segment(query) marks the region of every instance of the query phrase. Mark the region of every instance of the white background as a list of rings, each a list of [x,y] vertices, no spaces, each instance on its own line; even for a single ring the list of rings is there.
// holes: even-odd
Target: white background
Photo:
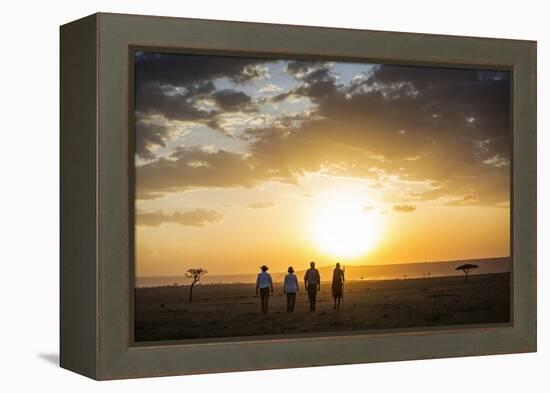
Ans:
[[[139,0],[51,1],[21,1],[3,1],[0,18],[0,109],[0,264],[0,390],[5,392],[47,390],[62,392],[115,391],[126,389],[136,392],[200,391],[277,392],[301,391],[408,392],[538,392],[549,391],[550,351],[547,332],[549,328],[547,309],[549,272],[545,265],[548,255],[548,210],[545,205],[549,195],[547,171],[550,159],[548,136],[544,132],[549,120],[546,112],[550,91],[548,84],[548,64],[550,43],[548,11],[544,9],[545,1],[425,1],[282,1],[195,0],[189,1]],[[538,97],[539,119],[539,237],[539,352],[535,354],[497,356],[331,367],[103,382],[98,383],[59,368],[55,364],[58,358],[58,212],[59,183],[58,174],[58,26],[97,11],[132,13],[309,25],[538,40],[539,55]]]

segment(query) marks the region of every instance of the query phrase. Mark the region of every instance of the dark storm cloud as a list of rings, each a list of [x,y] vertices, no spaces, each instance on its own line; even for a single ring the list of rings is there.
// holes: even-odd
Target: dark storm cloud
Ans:
[[[224,151],[208,152],[197,149],[181,149],[171,160],[161,159],[139,168],[138,174],[143,186],[143,197],[195,187],[250,187],[268,179],[295,183],[303,173],[323,171],[338,176],[352,176],[382,181],[385,176],[396,175],[402,180],[428,182],[434,189],[421,193],[402,193],[402,203],[446,198],[452,200],[447,204],[492,206],[509,201],[510,119],[509,73],[474,70],[380,65],[369,73],[346,84],[338,84],[334,68],[327,62],[289,62],[285,70],[297,83],[291,90],[268,99],[274,102],[281,102],[292,97],[306,97],[315,105],[314,113],[298,115],[299,121],[275,119],[270,126],[245,130],[242,136],[250,145],[246,156]],[[258,61],[225,63],[219,60],[208,62],[204,70],[193,70],[189,79],[194,81],[177,94],[190,97],[192,86],[201,86],[201,79],[222,75],[234,80],[258,77],[251,70],[262,70]],[[150,104],[165,115],[204,122],[218,129],[217,112],[198,109],[192,102],[183,103],[168,96]],[[250,97],[238,91],[209,91],[205,93],[193,93],[193,97],[209,96],[223,112],[252,110]],[[185,58],[168,68],[187,67],[196,68],[197,64],[186,64]],[[161,139],[162,133],[158,128],[150,133],[152,140]],[[188,164],[193,161],[203,161],[204,165]],[[168,83],[165,75],[157,82]]]
[[[212,97],[221,110],[226,111],[232,112],[243,111],[255,111],[255,108],[250,97],[244,93],[239,91],[226,89],[215,92],[212,95]]]
[[[160,115],[167,119],[193,122],[210,120],[216,113],[216,111],[210,110],[203,110],[196,106],[191,98],[197,95],[188,93],[182,94],[178,93],[170,94],[166,94],[166,90],[154,85],[142,87],[136,95],[135,99],[137,112],[143,115]],[[147,138],[147,135],[142,136]]]
[[[139,94],[136,97],[136,107],[139,113],[145,115],[161,115],[167,119],[191,122],[206,123],[214,121],[218,114],[232,112],[251,112],[257,110],[251,99],[248,95],[240,91],[228,89],[214,91],[208,94],[189,92],[182,94],[177,93],[167,94],[166,89],[162,89],[157,86],[149,86],[141,89]],[[218,107],[210,110],[202,109],[196,105],[198,99],[209,99]]]
[[[226,78],[238,84],[245,84],[265,76],[264,60],[224,57],[222,61],[211,56],[149,53],[138,53],[135,57],[135,110],[142,116],[162,115],[165,119],[201,123],[222,131],[216,117],[223,113],[244,111],[249,112],[256,110],[250,97],[242,92],[234,90],[216,90],[213,80],[217,78]],[[165,141],[162,131],[149,125],[137,130],[139,137],[137,154],[142,158],[150,159],[152,155],[147,146],[164,145]],[[218,107],[205,110],[196,104],[199,99],[211,99]]]
[[[509,199],[509,181],[508,177],[511,139],[509,108],[509,79],[507,73],[483,71],[390,66],[379,66],[370,76],[357,80],[333,93],[322,96],[308,95],[306,91],[314,91],[326,81],[313,79],[304,86],[293,88],[292,95],[304,94],[318,104],[317,115],[321,120],[305,123],[291,131],[274,129],[250,130],[246,134],[256,136],[250,150],[255,157],[276,167],[291,167],[297,173],[333,167],[333,174],[371,178],[373,165],[390,174],[397,174],[404,180],[433,182],[437,190],[414,196],[403,196],[419,200],[430,200],[447,196],[458,200],[474,190],[480,195],[475,199],[467,199],[463,204],[495,205]],[[316,66],[301,65],[293,68],[302,78]],[[375,157],[384,158],[376,163]]]
[[[162,124],[158,124],[146,122],[142,119],[138,118],[136,124],[136,153],[141,157],[145,159],[154,159],[155,156],[151,149],[156,146],[164,147],[166,145],[166,141],[169,131],[168,127]]]
[[[291,96],[302,96],[307,97],[314,102],[329,95],[337,92],[337,88],[335,75],[331,70],[328,63],[316,62],[311,62],[295,61],[287,64],[286,71],[302,84],[287,92],[277,95],[272,98],[272,102],[279,102],[284,100]]]
[[[176,211],[174,214],[166,214],[161,211],[159,211],[152,213],[143,213],[139,212],[136,216],[136,224],[139,226],[145,226],[156,227],[166,223],[172,223],[187,226],[202,227],[208,224],[219,222],[223,219],[223,214],[214,210],[204,209],[195,209],[191,211],[183,212]]]
[[[156,198],[171,192],[183,191],[195,188],[210,187],[218,188],[237,187],[252,187],[263,181],[276,180],[289,183],[294,181],[293,176],[281,169],[268,169],[255,167],[251,159],[239,154],[230,152],[224,150],[210,151],[194,147],[179,149],[171,155],[170,159],[162,158],[139,167],[136,174],[137,194],[137,199],[149,199]]]
[[[324,62],[302,61],[291,61],[286,65],[285,70],[286,72],[291,75],[298,79],[303,75],[307,74],[310,70],[317,66],[324,66]]]
[[[166,54],[146,52],[135,55],[135,81],[138,88],[152,84],[184,87],[191,90],[207,84],[216,78],[227,78],[239,83],[246,83],[263,76],[259,65],[266,63],[266,60],[224,56],[221,60],[219,56],[193,55]]]
[[[367,134],[375,134],[375,128],[385,133],[379,142],[399,148],[405,146],[410,154],[410,141],[424,145],[428,140],[435,141],[449,138],[455,142],[462,140],[471,144],[475,141],[486,141],[491,152],[509,159],[510,134],[509,91],[509,78],[507,73],[459,69],[394,66],[385,65],[379,66],[369,76],[355,80],[348,86],[336,85],[334,77],[326,65],[309,62],[293,62],[287,67],[304,82],[287,93],[277,96],[274,100],[282,100],[290,95],[307,97],[319,105],[318,114],[332,121],[341,120],[344,126],[348,124],[357,125],[363,124]],[[399,138],[386,131],[402,131],[408,132],[407,138]],[[397,144],[384,143],[389,139]]]

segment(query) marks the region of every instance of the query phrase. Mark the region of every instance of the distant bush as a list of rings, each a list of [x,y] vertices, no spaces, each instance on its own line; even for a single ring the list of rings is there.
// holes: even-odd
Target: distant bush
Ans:
[[[465,276],[465,283],[469,282],[468,281],[468,277],[471,271],[478,268],[478,265],[472,264],[466,264],[459,266],[454,270],[461,270],[464,272]]]

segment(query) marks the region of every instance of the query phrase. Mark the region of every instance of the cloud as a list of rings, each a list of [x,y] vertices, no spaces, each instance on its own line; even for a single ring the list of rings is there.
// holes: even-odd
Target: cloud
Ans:
[[[501,72],[481,72],[476,70],[440,69],[396,66],[379,66],[367,77],[354,80],[347,86],[335,85],[326,66],[302,62],[298,64],[290,63],[288,67],[300,79],[308,82],[275,98],[280,101],[291,95],[305,94],[317,104],[316,118],[284,133],[277,130],[248,130],[249,135],[255,135],[255,143],[250,146],[251,152],[262,160],[273,164],[291,166],[296,173],[327,169],[340,176],[373,177],[372,169],[376,166],[380,174],[397,175],[401,179],[411,181],[430,181],[438,186],[438,197],[463,195],[469,189],[474,189],[481,195],[475,203],[482,205],[494,205],[509,200],[509,175],[506,167],[510,150],[509,75]],[[328,94],[317,94],[328,80],[337,89]],[[372,157],[384,157],[383,162],[374,163]],[[436,193],[428,192],[419,199],[427,199]],[[315,69],[323,70],[317,79]]]
[[[195,188],[225,188],[252,187],[264,181],[271,180],[276,180],[287,183],[296,182],[291,173],[283,169],[264,168],[260,166],[256,166],[253,160],[245,155],[231,152],[221,149],[213,150],[196,147],[181,147],[168,158],[161,158],[138,167],[136,173],[136,187],[138,199],[149,199],[162,196],[174,192],[180,192]]]
[[[244,66],[242,70],[229,76],[234,82],[243,84],[258,80],[269,78],[270,76],[268,69],[265,65],[259,64],[249,64]]]
[[[136,124],[136,154],[140,157],[146,159],[151,159],[155,158],[153,151],[154,147],[163,147],[166,145],[166,141],[169,131],[168,127],[165,125],[146,121],[142,118],[138,118]]]
[[[412,205],[394,205],[393,208],[394,211],[399,212],[408,213],[412,212],[416,210],[416,206]]]
[[[184,87],[189,90],[197,92],[206,85],[211,83],[212,79],[221,78],[227,78],[237,83],[246,83],[267,76],[265,65],[267,60],[225,56],[221,58],[217,56],[199,55],[187,55],[148,52],[144,52],[135,56],[135,74],[136,86],[139,88],[146,85],[164,85]]]
[[[161,85],[146,85],[141,87],[136,87],[135,107],[137,112],[143,115],[160,115],[171,120],[179,120],[191,122],[198,121],[206,122],[218,113],[216,110],[205,110],[195,105],[194,99],[203,98],[207,97],[206,92],[199,95],[194,92],[187,91],[185,95],[175,94],[167,94]]]
[[[228,89],[223,90],[219,90],[212,94],[212,97],[222,111],[255,111],[255,106],[251,104],[253,103],[250,97],[244,93],[239,91]]]
[[[217,89],[214,80],[224,78],[243,85],[269,76],[266,60],[224,57],[222,62],[218,57],[199,55],[184,55],[149,52],[139,52],[135,57],[134,67],[135,85],[135,109],[141,119],[158,116],[171,120],[191,122],[205,125],[217,130],[224,131],[219,125],[218,117],[229,112],[252,112],[256,110],[251,98],[243,92],[232,89]],[[169,137],[167,129],[162,126],[137,121],[136,127],[138,156],[149,160],[155,156],[151,147],[164,146]],[[204,102],[211,102],[213,107],[204,106]]]
[[[277,85],[272,83],[268,83],[259,89],[259,92],[262,93],[275,93],[279,92],[283,90],[280,86]]]
[[[463,196],[458,196],[452,197],[449,201],[445,203],[445,205],[450,206],[462,206],[475,205],[478,203],[478,199],[477,195],[472,192],[467,194]]]
[[[142,116],[139,112],[136,116],[136,154],[141,158],[148,160],[156,159],[155,151],[159,148],[166,147],[168,140],[177,137],[181,137],[190,132],[188,125],[189,123],[178,121],[170,121],[161,115],[151,116]]]
[[[285,71],[301,83],[296,87],[285,93],[280,94],[272,98],[272,102],[280,102],[289,98],[300,96],[307,97],[314,102],[337,92],[336,76],[331,70],[329,63],[320,62],[292,61],[287,64]]]
[[[493,155],[495,156],[490,157],[483,161],[484,164],[490,165],[494,166],[498,168],[503,167],[509,165],[509,160],[507,159],[502,158],[499,154]]]
[[[272,201],[268,201],[270,202],[260,202],[249,204],[248,207],[254,209],[263,209],[273,207],[277,204],[276,203]]]
[[[202,227],[208,224],[220,222],[223,218],[223,214],[213,210],[203,209],[198,208],[193,210],[185,212],[181,212],[177,211],[172,214],[166,214],[161,211],[159,211],[152,213],[144,213],[138,212],[136,216],[136,225],[143,226],[156,227],[166,223],[171,223],[185,226]]]
[[[401,193],[403,201],[444,201],[472,205],[495,206],[509,201],[510,186],[509,169],[511,136],[510,109],[510,80],[507,72],[463,69],[378,65],[360,78],[338,84],[332,64],[327,62],[293,61],[287,63],[284,71],[296,81],[289,91],[265,99],[264,106],[278,105],[292,98],[303,98],[312,103],[313,109],[300,113],[258,113],[257,103],[243,92],[231,89],[216,90],[211,80],[222,77],[243,84],[266,76],[261,60],[232,59],[227,63],[215,57],[201,56],[186,59],[186,55],[170,61],[162,57],[148,60],[149,66],[142,65],[141,74],[148,82],[142,82],[143,96],[138,106],[149,114],[159,113],[166,117],[201,123],[231,134],[239,127],[238,137],[246,142],[246,153],[233,153],[220,149],[214,152],[205,152],[195,147],[182,147],[169,158],[159,159],[138,168],[138,194],[144,198],[200,187],[253,187],[265,181],[297,182],[306,173],[323,172],[331,175],[371,179],[383,189],[388,178],[395,178],[403,182],[424,182],[432,184],[431,189],[414,193],[405,190]],[[138,154],[151,154],[150,147],[162,146],[168,133],[165,129],[150,126],[143,131],[149,138],[138,144]],[[210,108],[195,103],[207,99],[216,104]],[[166,76],[160,72],[162,68],[158,63],[170,62]],[[191,162],[204,162],[208,165],[194,167]],[[476,199],[463,199],[470,193],[476,194]],[[149,97],[146,86],[153,86]],[[238,126],[231,123],[240,118]],[[168,89],[167,85],[182,87]],[[150,76],[147,69],[154,69]],[[250,114],[248,121],[244,114]]]

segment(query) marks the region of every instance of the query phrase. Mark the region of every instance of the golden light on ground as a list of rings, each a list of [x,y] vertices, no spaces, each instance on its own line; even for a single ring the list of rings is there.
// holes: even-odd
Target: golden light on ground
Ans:
[[[357,257],[365,254],[373,249],[381,238],[383,224],[380,212],[365,207],[365,201],[358,197],[338,195],[324,200],[313,210],[310,226],[310,233],[312,240],[321,251],[336,257]]]

